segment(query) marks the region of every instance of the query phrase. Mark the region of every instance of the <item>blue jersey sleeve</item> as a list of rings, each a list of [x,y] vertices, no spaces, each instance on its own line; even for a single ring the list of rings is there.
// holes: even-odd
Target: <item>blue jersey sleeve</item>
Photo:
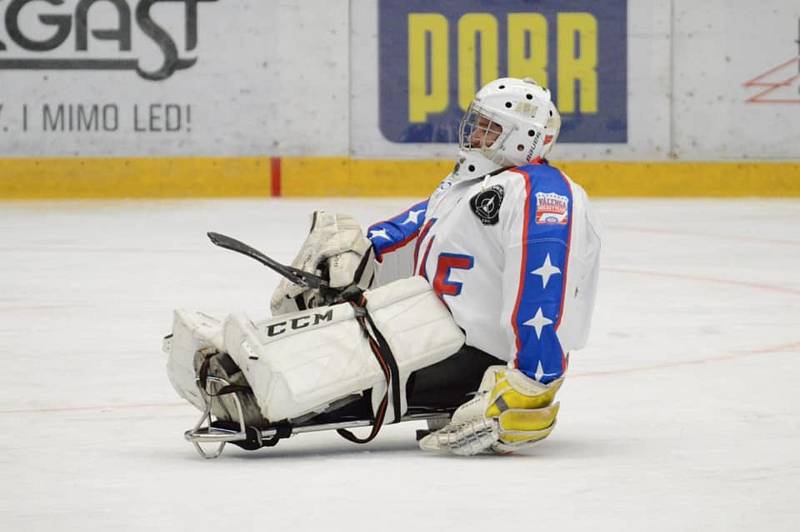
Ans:
[[[377,261],[381,262],[386,255],[413,242],[419,234],[420,228],[424,225],[428,199],[417,204],[388,220],[376,223],[369,227],[367,234],[368,239],[372,242]]]
[[[510,316],[514,339],[514,365],[534,380],[547,383],[559,378],[566,370],[566,357],[557,333],[563,314],[568,271],[572,218],[573,196],[569,181],[558,169],[545,165],[531,165],[514,169],[524,180],[525,193],[520,195],[515,218],[509,238],[514,249],[513,264],[507,264],[505,275],[514,276],[508,283],[516,283],[516,293],[504,296],[515,299],[504,303],[510,307]]]

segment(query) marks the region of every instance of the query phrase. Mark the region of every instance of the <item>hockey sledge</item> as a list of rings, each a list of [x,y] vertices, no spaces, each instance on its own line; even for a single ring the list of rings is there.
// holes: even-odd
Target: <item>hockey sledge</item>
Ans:
[[[366,443],[374,439],[383,424],[426,419],[431,427],[446,423],[456,405],[409,401],[409,390],[414,388],[415,373],[440,363],[458,351],[464,344],[464,333],[455,324],[445,306],[423,279],[416,277],[397,281],[365,292],[354,285],[331,295],[332,304],[256,321],[239,312],[220,319],[199,312],[176,310],[171,334],[164,338],[163,351],[168,354],[167,373],[176,391],[202,413],[199,420],[184,436],[204,458],[218,458],[228,443],[250,450],[270,447],[295,434],[332,430],[353,443]],[[207,235],[215,245],[249,256],[297,284],[332,291],[325,279],[281,264],[236,239],[215,233]],[[367,437],[356,436],[349,429],[372,426]]]
[[[256,450],[265,447],[274,447],[280,440],[299,434],[334,430],[339,431],[370,426],[374,427],[375,419],[347,419],[293,426],[287,423],[261,428],[247,425],[241,401],[236,393],[231,395],[235,408],[235,421],[215,419],[212,406],[219,390],[233,385],[223,378],[208,376],[207,386],[213,387],[215,391],[207,390],[203,394],[207,407],[194,427],[184,433],[185,439],[192,444],[200,456],[206,459],[214,459],[221,456],[227,444],[233,444],[247,450]],[[451,410],[447,410],[410,413],[403,417],[401,421],[427,421],[430,428],[437,428],[445,425],[450,418]],[[429,431],[418,431],[417,438],[425,435]]]

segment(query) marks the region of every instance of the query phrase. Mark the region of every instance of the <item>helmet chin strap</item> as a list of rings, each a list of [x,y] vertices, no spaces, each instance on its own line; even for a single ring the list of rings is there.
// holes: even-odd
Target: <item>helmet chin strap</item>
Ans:
[[[458,154],[455,168],[452,175],[456,180],[467,180],[482,177],[491,172],[508,165],[506,165],[496,162],[488,158],[481,152],[477,150],[465,150],[461,149]]]

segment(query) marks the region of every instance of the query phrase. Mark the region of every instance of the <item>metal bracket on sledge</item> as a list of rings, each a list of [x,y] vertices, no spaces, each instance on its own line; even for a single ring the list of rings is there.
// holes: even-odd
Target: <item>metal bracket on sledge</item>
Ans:
[[[221,455],[227,443],[240,443],[252,441],[256,444],[254,448],[273,445],[280,439],[296,434],[363,427],[372,425],[372,420],[353,420],[334,423],[268,428],[258,430],[245,425],[242,405],[236,393],[230,394],[236,407],[238,430],[227,429],[213,426],[212,413],[212,402],[214,395],[209,393],[199,385],[206,407],[195,427],[184,433],[185,439],[193,444],[198,453],[205,459],[215,459]],[[401,421],[412,421],[441,419],[445,420],[449,419],[449,414],[442,412],[428,412],[404,416]],[[209,375],[206,382],[217,385],[221,388],[230,384],[227,380]],[[202,446],[204,444],[218,444],[217,450],[213,452],[206,451]]]
[[[231,395],[237,410],[238,421],[240,430],[236,431],[212,426],[212,403],[213,397],[200,383],[198,378],[198,387],[201,391],[205,406],[204,411],[194,428],[185,432],[183,437],[191,442],[197,451],[203,458],[212,459],[219,457],[225,448],[226,443],[247,440],[247,429],[244,423],[244,416],[240,400],[235,393]],[[221,388],[230,384],[227,380],[213,376],[206,376],[207,383],[217,384]],[[206,451],[200,444],[218,444],[217,450],[212,453]]]

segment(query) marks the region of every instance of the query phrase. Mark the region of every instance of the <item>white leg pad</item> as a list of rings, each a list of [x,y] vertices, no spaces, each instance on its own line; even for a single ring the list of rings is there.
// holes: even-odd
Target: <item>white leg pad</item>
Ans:
[[[169,380],[179,395],[201,410],[205,410],[205,405],[199,389],[196,383],[195,358],[197,352],[224,352],[223,331],[223,324],[220,320],[202,313],[182,310],[176,310],[174,314],[172,335],[164,341],[164,351],[168,353],[167,370]]]
[[[226,350],[243,372],[253,390],[263,416],[270,421],[296,418],[312,412],[323,412],[333,401],[371,388],[374,412],[386,391],[385,378],[356,319],[352,305],[342,304],[284,315],[276,319],[253,323],[241,314],[231,315],[224,324],[224,342]],[[449,312],[424,279],[417,277],[398,281],[365,293],[368,311],[392,350],[400,372],[401,417],[406,410],[405,383],[412,372],[440,361],[456,352],[464,343],[464,334],[453,321]],[[394,419],[394,412],[390,409],[386,420]]]
[[[324,411],[335,401],[368,389],[372,390],[373,412],[377,409],[386,391],[385,377],[356,319],[353,307],[347,303],[302,311],[255,323],[242,313],[233,313],[223,322],[200,313],[176,311],[170,347],[164,349],[169,353],[168,372],[172,383],[180,395],[202,410],[204,406],[196,382],[195,358],[199,351],[227,352],[240,368],[253,391],[263,417],[272,422],[298,418],[307,414]],[[454,322],[449,312],[424,279],[416,277],[397,281],[365,293],[369,314],[391,348],[399,370],[401,417],[407,409],[405,386],[411,373],[440,361],[457,352],[464,342],[464,334]],[[390,395],[387,423],[395,418]]]

